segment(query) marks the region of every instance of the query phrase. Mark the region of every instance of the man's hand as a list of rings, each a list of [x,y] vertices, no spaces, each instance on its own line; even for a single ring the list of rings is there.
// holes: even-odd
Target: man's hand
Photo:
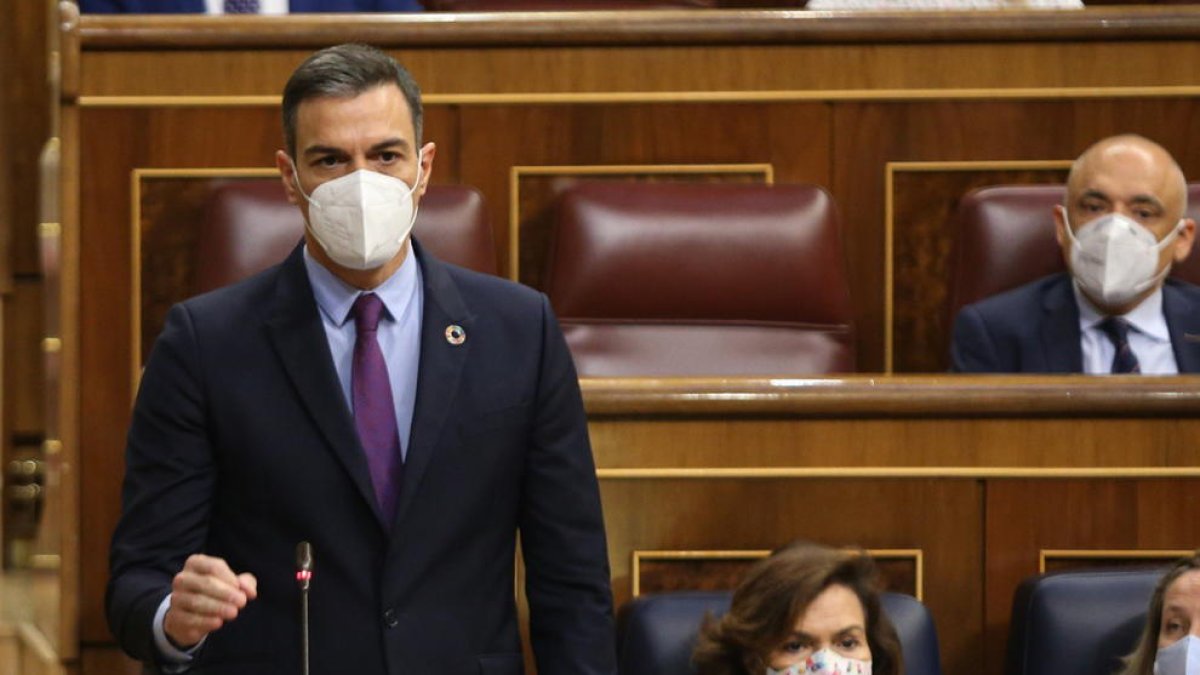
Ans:
[[[196,554],[188,558],[184,567],[173,579],[171,602],[163,620],[163,630],[174,645],[187,649],[197,644],[208,634],[237,617],[242,608],[257,596],[257,580],[249,573],[235,575],[224,559]]]

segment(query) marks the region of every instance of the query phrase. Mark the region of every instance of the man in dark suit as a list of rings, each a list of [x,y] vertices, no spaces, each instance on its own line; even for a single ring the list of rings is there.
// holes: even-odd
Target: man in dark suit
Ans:
[[[421,142],[421,95],[408,73],[382,51],[344,44],[314,54],[290,77],[282,102],[287,151],[276,156],[286,191],[307,219],[305,242],[280,265],[235,285],[174,306],[144,370],[129,434],[122,517],[114,535],[106,605],[111,627],[126,652],[164,672],[242,674],[301,673],[300,593],[295,582],[297,542],[311,542],[316,563],[310,592],[312,673],[443,675],[522,672],[523,664],[514,596],[515,540],[519,530],[534,654],[540,673],[615,674],[609,573],[598,489],[576,373],[545,296],[523,286],[437,261],[407,235],[437,149]]]
[[[996,373],[1122,373],[1167,374],[1200,372],[1200,288],[1166,277],[1173,263],[1186,259],[1194,242],[1195,222],[1185,217],[1187,190],[1183,172],[1167,151],[1157,144],[1137,135],[1120,135],[1097,142],[1078,158],[1069,173],[1066,203],[1055,208],[1056,235],[1070,272],[1047,277],[964,308],[955,319],[951,365],[957,372]]]
[[[209,3],[224,11],[226,4],[224,0],[166,0],[78,0],[82,13],[164,14],[185,13],[199,14],[212,13],[209,9]],[[418,0],[275,0],[275,4],[291,13],[340,12],[397,12],[420,11],[424,8]],[[251,0],[251,4],[246,4],[248,0],[237,0],[228,13],[239,12],[258,13],[281,13],[265,7],[272,0]]]

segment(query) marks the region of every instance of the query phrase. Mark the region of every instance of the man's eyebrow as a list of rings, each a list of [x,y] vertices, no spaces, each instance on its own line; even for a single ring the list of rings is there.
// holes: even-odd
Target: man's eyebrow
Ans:
[[[1093,189],[1086,189],[1080,195],[1080,200],[1090,198],[1100,199],[1106,201],[1111,201],[1107,194],[1099,190]]]
[[[1136,204],[1148,204],[1154,206],[1159,209],[1163,209],[1164,207],[1163,203],[1156,197],[1152,195],[1137,195],[1131,199],[1131,203]]]
[[[393,137],[372,145],[370,149],[371,151],[376,152],[399,146],[402,149],[407,150],[411,147],[408,141],[400,137]]]
[[[319,145],[313,145],[304,149],[303,153],[305,156],[326,155],[343,155],[346,153],[343,149],[331,146]]]

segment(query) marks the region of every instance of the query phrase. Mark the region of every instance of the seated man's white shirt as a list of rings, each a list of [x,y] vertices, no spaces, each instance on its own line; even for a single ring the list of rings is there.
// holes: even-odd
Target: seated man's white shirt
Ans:
[[[289,9],[288,0],[259,0],[259,14],[268,15],[281,15],[289,13]],[[220,15],[224,14],[224,0],[205,0],[206,8],[206,13],[210,15]]]
[[[1129,324],[1128,340],[1130,347],[1138,362],[1141,374],[1152,375],[1170,375],[1179,374],[1168,327],[1163,310],[1163,293],[1161,287],[1131,311],[1121,317]],[[1095,309],[1081,292],[1077,285],[1072,285],[1079,311],[1083,372],[1089,374],[1110,374],[1116,350],[1111,340],[1103,330],[1097,326],[1108,317]]]

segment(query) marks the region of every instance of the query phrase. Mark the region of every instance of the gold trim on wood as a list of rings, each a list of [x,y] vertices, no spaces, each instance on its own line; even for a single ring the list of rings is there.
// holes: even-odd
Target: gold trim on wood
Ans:
[[[37,232],[39,237],[42,238],[51,239],[60,237],[62,231],[61,224],[57,222],[43,222],[38,224]]]
[[[62,452],[63,446],[61,441],[57,439],[45,439],[42,444],[42,453],[48,457],[55,456]]]
[[[652,103],[797,102],[820,101],[885,101],[1045,99],[1187,98],[1200,96],[1200,86],[1152,86],[1148,87],[1028,87],[1010,88],[790,90],[755,91],[569,92],[457,93],[427,93],[421,98],[424,105],[468,106],[473,105],[566,105]],[[78,97],[78,105],[83,108],[115,108],[278,107],[282,97],[275,95],[133,95],[127,96],[89,95]]]
[[[279,177],[277,168],[243,167],[228,167],[224,168],[134,168],[131,172],[130,196],[131,200],[130,244],[131,296],[130,306],[131,354],[131,391],[137,392],[142,369],[141,358],[141,329],[142,325],[141,306],[142,275],[141,256],[141,224],[142,214],[141,201],[143,180],[150,179],[241,178],[264,178]]]
[[[1193,555],[1194,550],[1184,549],[1092,549],[1085,550],[1076,549],[1040,549],[1039,555],[1038,573],[1045,573],[1047,569],[1046,562],[1052,559],[1063,560],[1141,559],[1160,559],[1166,562],[1171,562],[1177,559]]]
[[[905,161],[887,162],[885,166],[885,218],[884,227],[885,241],[884,278],[885,282],[884,359],[884,372],[890,374],[894,369],[894,179],[896,172],[914,173],[931,172],[1009,171],[1045,171],[1069,169],[1073,160],[981,160],[977,161]]]
[[[60,338],[56,337],[44,337],[41,342],[41,346],[43,353],[50,354],[56,354],[62,351],[62,342]]]
[[[770,550],[645,550],[636,549],[631,552],[631,598],[639,597],[641,588],[640,576],[641,560],[759,560],[772,554]],[[916,600],[923,601],[923,549],[865,549],[866,553],[875,559],[913,559],[915,564],[914,588]]]
[[[771,186],[774,182],[774,168],[770,163],[731,163],[727,164],[664,164],[618,165],[517,165],[510,167],[509,207],[509,279],[519,281],[520,220],[519,197],[521,176],[595,176],[634,175],[649,176],[670,174],[691,175],[711,174],[716,175],[762,175],[765,183]]]

